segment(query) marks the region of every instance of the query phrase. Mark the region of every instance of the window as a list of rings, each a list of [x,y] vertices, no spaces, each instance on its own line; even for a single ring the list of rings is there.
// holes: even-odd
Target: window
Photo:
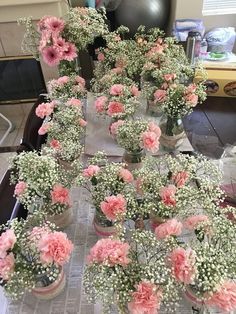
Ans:
[[[236,0],[203,0],[203,7],[202,14],[205,15],[217,15],[232,14],[236,14]]]

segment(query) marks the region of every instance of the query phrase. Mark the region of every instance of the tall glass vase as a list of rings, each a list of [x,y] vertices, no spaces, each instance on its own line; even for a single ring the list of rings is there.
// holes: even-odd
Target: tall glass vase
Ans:
[[[183,126],[182,119],[175,117],[163,115],[160,121],[160,126],[162,133],[160,138],[160,142],[163,147],[167,150],[169,151],[173,151],[177,149],[182,143],[185,136],[185,134]]]

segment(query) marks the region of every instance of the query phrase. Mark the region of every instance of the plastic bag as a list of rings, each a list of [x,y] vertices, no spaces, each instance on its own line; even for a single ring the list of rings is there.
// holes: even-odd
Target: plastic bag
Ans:
[[[233,27],[228,27],[226,28],[215,28],[206,33],[205,37],[208,43],[208,51],[213,52],[220,52],[218,53],[226,52],[231,53],[233,49],[235,41],[235,28]]]
[[[178,19],[174,22],[173,31],[173,35],[180,41],[186,41],[188,34],[189,31],[194,30],[198,31],[203,36],[205,29],[204,24],[203,26],[203,21],[199,19]]]

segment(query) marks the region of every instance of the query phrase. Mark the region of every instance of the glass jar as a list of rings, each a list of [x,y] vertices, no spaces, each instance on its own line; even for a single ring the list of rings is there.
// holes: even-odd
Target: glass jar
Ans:
[[[160,138],[160,142],[163,147],[167,150],[172,151],[176,150],[183,142],[185,135],[182,119],[175,117],[174,117],[163,115],[160,121],[160,126],[162,133]]]
[[[126,168],[131,171],[136,169],[140,169],[142,166],[142,160],[146,154],[144,150],[136,151],[134,152],[126,151],[126,149],[123,155],[122,162],[124,162],[126,164]]]
[[[99,208],[96,208],[95,211],[94,217],[93,224],[96,234],[103,237],[107,237],[115,234],[116,233],[116,229],[114,223],[106,218],[106,217],[103,213]]]

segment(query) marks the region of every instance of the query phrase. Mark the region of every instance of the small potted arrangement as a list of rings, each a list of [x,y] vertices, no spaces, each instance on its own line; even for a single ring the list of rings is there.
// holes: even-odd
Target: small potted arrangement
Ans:
[[[215,204],[219,203],[222,199],[222,192],[219,187],[220,177],[220,172],[216,166],[201,156],[197,158],[180,154],[175,157],[169,156],[162,156],[158,158],[149,157],[144,159],[143,166],[141,169],[135,171],[134,175],[136,182],[137,191],[140,198],[140,210],[145,214],[150,216],[151,220],[151,225],[154,229],[160,224],[171,218],[178,217],[182,218],[194,215],[208,215],[212,216],[217,210]]]
[[[153,153],[157,152],[159,148],[159,139],[161,135],[161,131],[159,127],[155,123],[140,119],[134,120],[124,120],[126,121],[119,120],[111,125],[110,130],[111,134],[116,138],[118,145],[125,149],[123,157],[123,162],[126,163],[129,170],[133,170],[142,167],[142,159],[145,155],[145,150],[149,151]]]
[[[48,89],[49,95],[51,99],[58,100],[60,104],[61,101],[65,103],[68,99],[74,98],[80,100],[86,97],[86,95],[85,80],[80,76],[73,74],[74,75],[58,77],[58,79],[54,79],[48,82]]]
[[[77,184],[80,186],[84,186],[89,192],[91,196],[91,201],[95,208],[95,213],[93,223],[96,233],[101,236],[109,236],[118,232],[117,226],[124,223],[124,220],[131,219],[135,216],[138,205],[136,198],[136,191],[133,182],[133,176],[131,172],[124,168],[124,164],[114,163],[109,163],[103,154],[99,153],[90,159],[87,167],[81,171],[81,173],[77,178]]]
[[[95,103],[94,102],[96,112],[101,115],[110,117],[112,122],[111,123],[116,121],[119,119],[124,119],[133,116],[138,107],[140,103],[138,99],[140,92],[136,85],[132,83],[128,85],[119,83],[111,84],[111,81],[108,90],[104,90],[100,96],[96,98]]]
[[[103,311],[106,313],[112,313],[114,309],[114,305],[118,309],[118,313],[129,313],[133,314],[140,313],[158,313],[161,306],[165,308],[168,313],[173,311],[178,302],[179,288],[180,285],[175,281],[170,269],[165,260],[168,252],[174,247],[172,241],[159,241],[154,234],[149,231],[133,230],[128,240],[114,238],[102,239],[97,242],[91,249],[87,258],[88,263],[84,275],[84,286],[90,302],[100,301],[103,305]]]
[[[14,219],[6,224],[1,226],[0,245],[0,283],[3,288],[6,295],[15,300],[23,296],[24,292],[28,291],[38,298],[46,300],[54,298],[63,291],[66,281],[65,274],[63,270],[64,264],[69,261],[70,256],[73,250],[73,245],[65,233],[56,231],[55,225],[44,220],[38,215],[29,217],[25,220],[20,220]]]
[[[59,65],[59,73],[70,73],[78,71],[78,64],[76,60],[79,51],[86,49],[89,44],[93,43],[95,37],[103,35],[108,32],[107,26],[105,22],[105,14],[103,10],[98,11],[91,8],[78,8],[70,8],[65,19],[52,16],[45,16],[37,23],[37,29],[33,23],[32,18],[21,18],[18,22],[26,27],[26,32],[22,44],[23,51],[32,54],[37,59],[41,56],[46,64],[50,66],[55,66]]]
[[[69,189],[71,185],[71,180],[70,176],[66,175],[61,171],[56,159],[48,155],[40,155],[36,152],[23,152],[13,158],[11,166],[11,183],[15,185],[15,195],[19,201],[21,203],[27,208],[29,212],[40,211],[44,212],[48,219],[54,222],[58,227],[63,228],[70,224],[72,220],[72,210]]]
[[[193,227],[197,236],[189,243],[175,247],[168,257],[172,272],[176,280],[183,285],[185,298],[189,301],[192,306],[193,313],[209,313],[209,309],[213,309],[218,310],[223,313],[230,313],[236,309],[235,292],[236,294],[235,271],[235,240],[235,225],[227,219],[224,215],[219,214],[206,221],[191,218],[191,224],[189,219],[184,223]]]
[[[81,105],[82,107],[81,101],[77,99],[73,98],[67,101],[64,106],[60,106],[54,114],[52,119],[45,121],[42,126],[39,130],[39,134],[47,134],[47,145],[43,149],[43,153],[50,154],[56,158],[61,166],[63,166],[67,170],[72,170],[73,162],[79,159],[82,152],[83,151],[82,140],[85,133],[85,128],[88,123],[84,120]]]

